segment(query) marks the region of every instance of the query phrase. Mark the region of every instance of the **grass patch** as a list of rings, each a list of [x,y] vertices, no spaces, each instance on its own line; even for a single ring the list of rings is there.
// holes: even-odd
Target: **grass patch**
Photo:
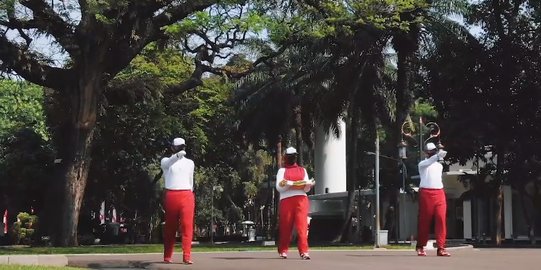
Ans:
[[[408,244],[400,244],[396,245],[390,245],[384,246],[384,248],[396,250],[412,250],[415,248]]]
[[[63,267],[46,266],[26,265],[1,265],[0,263],[0,270],[82,270],[83,268]]]
[[[0,247],[0,255],[32,254],[85,254],[96,253],[103,254],[112,253],[116,254],[129,253],[154,253],[163,252],[163,245],[154,244],[152,245],[118,245],[96,246],[61,247],[39,247],[17,246],[8,246]]]
[[[8,246],[0,247],[0,255],[33,254],[117,254],[144,253],[163,253],[163,244],[147,244],[145,245],[117,245],[95,246],[63,247],[39,247],[17,246]],[[252,244],[227,244],[207,245],[204,244],[200,245],[193,245],[192,252],[227,252],[250,251],[272,251],[276,250],[276,246],[263,246]],[[371,245],[314,245],[309,248],[315,250],[353,250],[357,249],[368,250],[374,247]],[[390,249],[412,249],[409,245],[392,245],[384,247]],[[180,248],[180,244],[177,244],[176,248]],[[290,247],[295,249],[295,246]]]

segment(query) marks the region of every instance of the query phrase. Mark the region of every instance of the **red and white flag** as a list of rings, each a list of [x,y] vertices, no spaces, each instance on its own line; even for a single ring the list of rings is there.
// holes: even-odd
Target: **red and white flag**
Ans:
[[[105,202],[104,200],[101,204],[100,211],[99,213],[100,225],[105,224]]]
[[[112,223],[116,223],[118,222],[116,208],[113,207],[112,212],[112,217],[111,221]]]
[[[9,233],[8,232],[8,227],[7,223],[8,215],[8,211],[7,208],[4,212],[3,219],[4,229],[3,227],[4,233],[5,234]]]

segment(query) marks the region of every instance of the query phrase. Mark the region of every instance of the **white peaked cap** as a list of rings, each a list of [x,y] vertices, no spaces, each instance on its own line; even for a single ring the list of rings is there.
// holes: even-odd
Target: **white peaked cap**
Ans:
[[[297,150],[295,148],[291,147],[287,148],[285,153],[288,154],[297,154]]]
[[[176,146],[185,145],[185,140],[182,138],[175,138],[173,141],[173,146]]]
[[[430,151],[436,149],[436,145],[433,143],[427,143],[426,146],[425,150],[426,149],[428,151]]]

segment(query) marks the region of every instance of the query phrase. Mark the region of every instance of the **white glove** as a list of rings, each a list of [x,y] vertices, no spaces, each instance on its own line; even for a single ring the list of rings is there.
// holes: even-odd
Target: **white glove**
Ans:
[[[446,156],[447,152],[448,151],[445,151],[441,149],[440,149],[438,153],[437,152],[438,157],[442,159]]]
[[[307,192],[309,192],[314,185],[315,185],[315,181],[312,179],[308,180],[306,180],[305,183],[304,191]]]
[[[186,155],[186,151],[183,150],[178,152],[177,151],[176,156],[179,158],[181,158],[185,156]]]

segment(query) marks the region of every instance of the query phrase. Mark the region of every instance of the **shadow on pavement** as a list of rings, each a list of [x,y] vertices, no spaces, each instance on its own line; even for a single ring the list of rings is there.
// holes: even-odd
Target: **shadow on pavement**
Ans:
[[[164,263],[162,262],[161,262],[139,261],[102,261],[104,262],[99,262],[89,263],[85,265],[79,265],[85,267],[94,269],[113,268],[127,268],[138,269],[136,268],[142,269],[147,268],[149,265],[159,263]]]
[[[253,257],[252,257],[213,257],[213,259],[231,260],[267,260],[283,260],[283,259],[278,257],[272,258]]]
[[[391,253],[387,254],[352,254],[346,255],[344,256],[355,257],[417,257],[416,254],[394,254]]]

